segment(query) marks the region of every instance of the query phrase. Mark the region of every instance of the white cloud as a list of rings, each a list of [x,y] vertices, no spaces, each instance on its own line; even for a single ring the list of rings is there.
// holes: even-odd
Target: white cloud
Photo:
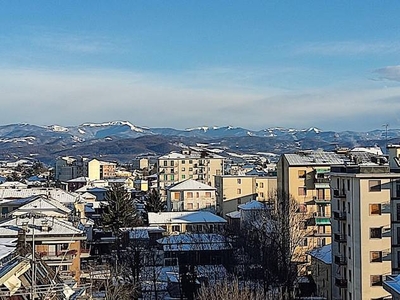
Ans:
[[[365,88],[343,89],[338,88],[305,90],[290,92],[284,90],[276,89],[237,87],[232,89],[229,85],[219,87],[200,84],[196,87],[190,84],[190,79],[172,75],[149,74],[104,70],[95,70],[84,72],[66,72],[27,70],[2,70],[0,73],[2,124],[24,122],[42,125],[56,124],[65,125],[74,125],[89,121],[100,122],[112,120],[128,120],[137,125],[153,127],[167,127],[184,128],[202,125],[230,125],[246,127],[250,129],[260,129],[271,126],[303,127],[316,126],[326,130],[331,129],[362,129],[379,128],[383,121],[396,125],[387,118],[397,118],[394,113],[400,110],[400,102],[392,99],[400,99],[400,87],[383,88],[378,86]]]

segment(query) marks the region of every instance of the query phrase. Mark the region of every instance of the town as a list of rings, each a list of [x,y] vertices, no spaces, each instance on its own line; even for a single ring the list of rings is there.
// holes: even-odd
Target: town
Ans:
[[[32,159],[2,161],[0,169],[0,203],[1,211],[0,234],[0,299],[222,299],[225,292],[235,299],[397,299],[400,295],[400,278],[396,275],[400,267],[400,244],[398,233],[400,198],[400,145],[389,144],[383,151],[378,147],[338,148],[334,151],[304,150],[282,154],[270,160],[250,156],[237,160],[225,157],[205,147],[188,147],[156,157],[137,157],[125,164],[93,158],[64,156],[56,158],[51,167]]]

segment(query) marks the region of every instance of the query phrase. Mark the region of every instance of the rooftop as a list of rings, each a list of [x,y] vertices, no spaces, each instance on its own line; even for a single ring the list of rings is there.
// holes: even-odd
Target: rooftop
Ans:
[[[283,155],[291,166],[317,165],[323,165],[342,164],[344,160],[343,161],[343,156],[333,152],[316,151],[311,150],[307,151],[303,151],[293,154],[285,154]]]
[[[157,213],[149,212],[148,217],[149,224],[154,225],[158,224],[185,223],[191,224],[192,223],[226,223],[227,221],[221,217],[218,216],[210,212],[204,211],[194,211],[192,212],[161,212]]]
[[[325,263],[326,264],[332,264],[332,257],[331,244],[329,244],[318,248],[316,248],[308,252],[309,255]]]
[[[176,184],[169,187],[167,189],[171,191],[176,191],[195,190],[216,190],[216,188],[210,186],[192,179],[187,179],[187,180],[176,183]]]

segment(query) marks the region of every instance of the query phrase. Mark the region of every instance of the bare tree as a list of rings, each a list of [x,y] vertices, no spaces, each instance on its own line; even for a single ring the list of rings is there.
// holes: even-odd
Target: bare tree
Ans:
[[[295,283],[301,270],[301,266],[306,260],[306,251],[309,250],[305,241],[310,232],[307,231],[305,224],[307,217],[306,213],[293,197],[279,190],[275,190],[269,196],[263,207],[250,212],[247,219],[243,225],[239,239],[239,244],[242,251],[240,257],[245,267],[240,272],[244,272],[244,276],[256,281],[258,280],[262,282],[264,293],[272,289],[279,288],[282,299],[293,299]]]
[[[198,292],[197,297],[198,300],[259,300],[281,300],[282,298],[276,292],[272,291],[265,293],[262,288],[256,286],[256,287],[251,288],[248,286],[242,284],[236,279],[229,280],[225,278],[225,280],[212,285],[202,285]]]

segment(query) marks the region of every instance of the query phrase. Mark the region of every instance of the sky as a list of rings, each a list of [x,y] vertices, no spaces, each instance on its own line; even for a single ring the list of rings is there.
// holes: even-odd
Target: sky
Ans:
[[[256,130],[272,127],[317,128],[324,130],[364,130],[383,129],[382,124],[389,124],[389,128],[400,128],[400,5],[400,1],[306,1],[217,1],[213,0],[157,1],[148,0],[90,1],[26,1],[1,1],[0,20],[0,124],[22,123],[69,126],[90,122],[125,120],[138,126],[157,127],[190,128],[198,126],[236,126]]]

